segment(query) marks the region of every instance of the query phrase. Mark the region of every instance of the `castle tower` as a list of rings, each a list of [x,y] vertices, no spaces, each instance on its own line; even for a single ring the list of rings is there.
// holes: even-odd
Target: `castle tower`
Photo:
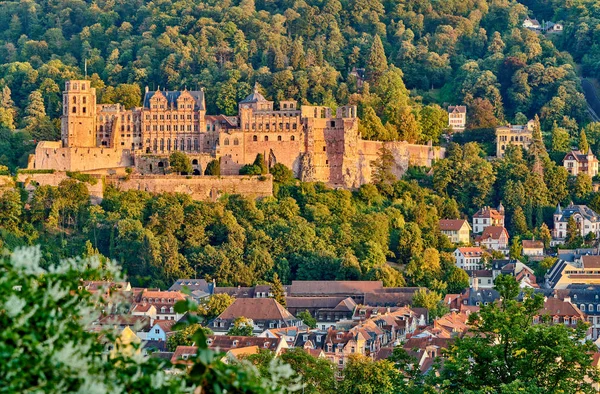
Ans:
[[[97,147],[96,124],[96,90],[90,86],[90,81],[82,80],[71,80],[66,82],[63,94],[63,114],[61,118],[61,136],[63,147]]]

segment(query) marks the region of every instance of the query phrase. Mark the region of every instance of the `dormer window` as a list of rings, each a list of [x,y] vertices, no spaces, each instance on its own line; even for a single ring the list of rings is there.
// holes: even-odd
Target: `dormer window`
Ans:
[[[237,346],[239,342],[238,340],[234,340],[232,344],[233,347],[236,347]]]
[[[340,333],[338,333],[336,337],[338,338],[336,339],[341,339],[342,338],[342,334]]]
[[[269,343],[267,342],[264,343],[264,347],[265,349],[269,348]]]
[[[308,341],[309,336],[307,335],[303,335],[303,341],[306,341],[304,342]]]
[[[207,346],[211,346],[213,342],[214,341],[210,338],[207,338],[206,342],[207,344]]]
[[[321,335],[317,335],[316,337],[316,341],[319,342],[321,342],[322,337]]]

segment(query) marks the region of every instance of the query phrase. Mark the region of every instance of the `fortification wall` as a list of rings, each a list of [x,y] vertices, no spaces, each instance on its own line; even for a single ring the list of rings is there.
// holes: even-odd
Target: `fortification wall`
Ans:
[[[163,155],[143,154],[141,155],[135,155],[133,159],[134,164],[137,170],[138,171],[143,174],[147,174],[164,175],[169,173],[169,155],[165,154]],[[192,163],[193,170],[193,174],[198,175],[203,175],[208,163],[214,159],[209,153],[186,153]]]
[[[34,161],[29,163],[29,169],[53,169],[59,171],[89,171],[103,169],[125,167],[131,166],[133,163],[130,151],[117,148],[78,148],[74,147],[66,148],[62,147],[61,142],[51,141],[41,141],[36,148]]]
[[[67,176],[66,172],[57,171],[50,174],[27,174],[19,173],[16,180],[23,183],[25,190],[29,193],[30,197],[38,186],[58,186],[64,179],[72,179]],[[92,203],[96,204],[101,202],[103,197],[103,189],[102,176],[98,175],[99,176],[94,176],[98,181],[94,186],[86,182],[82,182],[88,189]]]
[[[225,176],[221,177],[213,176],[191,177],[171,175],[163,176],[132,176],[129,180],[121,179],[113,179],[107,180],[123,191],[130,190],[140,190],[154,193],[171,192],[189,194],[194,200],[208,200],[213,201],[225,194],[240,194],[247,197],[256,198],[272,196],[273,186],[272,176],[268,175],[262,177],[252,176]]]

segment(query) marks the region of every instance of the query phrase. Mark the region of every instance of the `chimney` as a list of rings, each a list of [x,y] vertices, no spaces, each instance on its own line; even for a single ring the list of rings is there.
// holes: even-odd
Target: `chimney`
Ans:
[[[475,273],[473,273],[473,286],[472,286],[475,291],[479,290],[478,289],[478,279]]]

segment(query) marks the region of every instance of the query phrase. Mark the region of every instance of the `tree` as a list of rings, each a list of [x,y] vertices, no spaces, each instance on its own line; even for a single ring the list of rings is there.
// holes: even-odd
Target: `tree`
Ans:
[[[24,118],[26,127],[31,129],[38,125],[46,116],[46,112],[42,96],[38,90],[34,90],[29,96],[27,106],[25,110],[25,118]]]
[[[9,87],[5,85],[2,90],[0,101],[0,128],[6,128],[10,130],[14,130],[15,128],[16,112],[14,103],[11,97],[11,91]]]
[[[306,385],[303,391],[307,394],[332,394],[336,393],[336,388],[335,367],[329,360],[320,358],[315,358],[303,349],[295,348],[289,349],[280,356],[283,362],[290,366],[298,375],[302,377],[301,382]]]
[[[233,297],[226,293],[218,293],[212,295],[206,300],[205,300],[199,305],[198,310],[199,314],[204,317],[205,321],[209,321],[217,317],[235,301]]]
[[[512,259],[518,259],[521,257],[522,251],[522,245],[519,236],[514,236],[512,240],[512,241],[509,253],[509,257]]]
[[[582,129],[579,138],[579,142],[578,146],[580,151],[585,154],[589,151],[590,147],[586,136],[585,129]]]
[[[412,305],[414,307],[420,307],[428,309],[429,313],[429,317],[431,321],[432,321],[448,312],[448,308],[444,305],[443,306],[442,297],[439,293],[421,288],[413,294]]]
[[[379,150],[377,159],[371,162],[373,169],[372,181],[381,190],[388,192],[391,184],[396,180],[396,178],[392,171],[395,164],[395,160],[391,150],[383,144]]]
[[[185,153],[178,151],[171,153],[169,159],[169,163],[171,170],[179,174],[190,174],[193,169],[191,162],[189,158]]]
[[[381,39],[379,35],[375,35],[371,48],[367,65],[365,70],[370,81],[374,82],[376,84],[378,80],[381,76],[387,69],[387,60]]]
[[[393,363],[387,360],[375,361],[368,357],[360,354],[356,354],[350,356],[346,365],[343,371],[344,378],[340,384],[339,392],[350,394],[362,394],[366,393],[379,394],[391,394],[395,393],[395,384],[400,378],[399,372],[395,367]]]
[[[381,120],[377,115],[375,111],[371,106],[366,106],[363,111],[363,115],[360,123],[359,124],[359,130],[360,134],[363,139],[374,140],[382,141],[391,140],[389,133],[385,126],[383,124]]]
[[[228,330],[227,335],[236,336],[253,336],[253,324],[251,320],[242,316],[235,318],[232,327]]]
[[[581,201],[585,200],[592,191],[593,190],[592,181],[589,175],[583,172],[579,172],[575,179],[573,191],[576,198]]]
[[[205,170],[204,175],[213,176],[219,176],[220,174],[220,157],[219,159],[215,159],[209,162]]]
[[[308,310],[304,310],[306,311],[297,312],[296,317],[302,320],[305,325],[312,329],[316,328],[317,327],[317,323],[316,319],[312,316]]]
[[[294,178],[293,172],[289,168],[284,165],[280,163],[276,163],[270,170],[270,172],[273,176],[274,181],[282,184],[286,184],[291,182]]]
[[[566,235],[565,243],[570,247],[575,248],[580,246],[583,240],[581,234],[580,230],[575,219],[571,216],[568,220],[567,224]]]
[[[167,337],[167,350],[170,352],[174,352],[178,346],[192,346],[194,342],[193,338],[197,330],[203,330],[205,335],[212,335],[213,333],[211,330],[197,323],[195,324],[188,325],[172,334]]]
[[[523,209],[519,205],[513,213],[511,222],[512,224],[513,232],[517,234],[525,234],[528,230],[527,223]]]
[[[552,128],[551,132],[552,152],[560,153],[564,153],[568,152],[569,148],[569,139],[570,139],[568,131],[564,128],[558,126],[556,121],[555,121]]]
[[[447,275],[446,281],[448,285],[448,292],[454,294],[461,293],[465,289],[469,287],[470,283],[468,274],[462,269],[455,266],[451,267],[449,275]]]
[[[479,313],[470,314],[471,334],[458,339],[446,352],[438,381],[440,390],[445,393],[483,392],[502,393],[526,392],[531,393],[554,392],[571,392],[594,393],[593,385],[599,381],[598,371],[592,364],[593,343],[585,341],[586,323],[581,320],[575,329],[563,324],[553,324],[548,316],[540,316],[543,310],[544,302],[543,295],[528,291],[522,301],[516,300],[521,290],[517,281],[511,276],[500,275],[495,282],[496,289],[500,294],[500,302],[482,306]],[[541,320],[535,323],[535,317]]]
[[[422,138],[421,133],[421,129],[419,124],[411,108],[407,106],[401,106],[396,111],[395,119],[393,121],[397,128],[398,134],[398,139],[406,141],[410,143],[415,143]]]
[[[286,300],[285,291],[277,273],[273,273],[273,281],[271,287],[271,293],[273,294],[272,298],[276,300],[278,303],[284,307],[286,306]]]
[[[263,154],[259,153],[256,157],[253,163],[253,165],[259,168],[260,170],[260,174],[266,174],[270,171],[269,170],[267,165]]]
[[[448,113],[437,105],[429,105],[424,107],[420,112],[420,120],[422,131],[421,130],[420,142],[425,143],[430,140],[435,144],[439,143],[440,138],[445,128],[448,128]]]

